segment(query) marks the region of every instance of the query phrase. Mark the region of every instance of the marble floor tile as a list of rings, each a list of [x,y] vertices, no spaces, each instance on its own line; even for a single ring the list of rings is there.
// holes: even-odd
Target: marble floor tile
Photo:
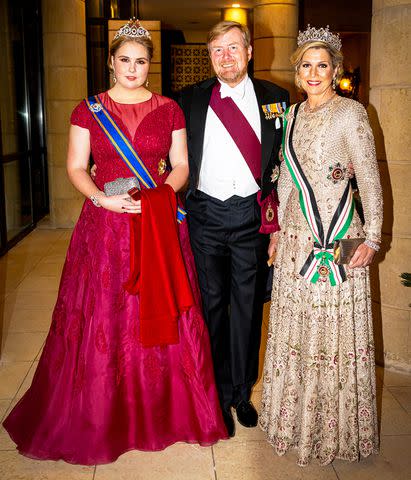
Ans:
[[[32,361],[36,358],[43,345],[46,336],[46,332],[20,333],[4,332],[3,344],[1,350],[1,358],[3,362]]]
[[[333,465],[338,475],[339,480],[409,480],[411,471],[411,436],[387,436],[381,438],[381,449],[379,455],[372,455],[364,459],[357,463],[351,463],[338,460],[334,461]]]
[[[28,389],[32,383],[33,377],[38,365],[38,361],[34,361],[32,364],[23,381],[16,393],[15,397],[10,405],[9,411],[12,407],[13,407]]]
[[[49,264],[49,263],[53,264],[53,263],[61,265],[63,265],[66,257],[66,251],[63,251],[65,252],[49,254],[43,257],[41,261],[41,263]]]
[[[29,269],[38,263],[44,256],[43,254],[35,254],[31,253],[31,254],[15,251],[15,249],[11,249],[10,251],[0,258],[0,264],[3,268],[8,266],[13,267],[19,266],[22,267],[24,266]]]
[[[19,256],[22,258],[29,256],[43,256],[51,249],[51,244],[47,242],[41,240],[33,241],[24,241],[24,240],[15,246],[11,251],[11,255],[15,256]]]
[[[49,257],[47,256],[32,269],[31,273],[34,275],[43,276],[49,276],[60,277],[62,272],[63,264],[62,262],[58,262],[54,263],[42,261]]]
[[[395,398],[387,388],[384,388],[382,394],[382,406],[380,416],[380,435],[403,435],[407,434],[411,435],[411,417]]]
[[[227,442],[221,442],[213,447],[216,470],[218,480],[338,480],[332,466],[323,467],[313,464],[303,468],[299,467],[296,463],[297,459],[296,454],[292,451],[281,457],[277,455],[272,447],[265,441],[248,441],[234,444],[231,440]]]
[[[71,465],[64,462],[42,461],[33,460],[25,457],[17,453],[17,451],[0,451],[0,478],[3,480],[93,480],[95,466],[90,467]]]
[[[66,238],[62,238],[55,242],[51,247],[49,251],[49,254],[57,254],[66,253],[67,250],[70,242],[70,239]]]
[[[234,443],[239,444],[246,442],[257,441],[262,442],[267,440],[265,434],[258,425],[256,427],[248,428],[244,427],[237,421],[235,421],[235,433],[234,437],[230,438],[227,443]],[[236,418],[235,415],[234,413],[234,418]]]
[[[132,451],[123,455],[113,464],[97,466],[94,480],[211,480],[215,480],[212,452],[210,447],[201,447],[197,445],[179,444],[169,446],[166,450],[159,452],[148,452]]]
[[[4,399],[0,399],[0,424],[6,412],[7,411],[12,400],[12,398],[2,398]]]
[[[35,309],[53,308],[56,302],[57,296],[57,292],[28,292],[17,290],[7,295],[4,301],[5,307],[10,306],[17,308],[25,308],[34,310]]]
[[[30,369],[32,362],[26,361],[20,362],[0,362],[0,398],[5,399],[14,397],[19,388]]]
[[[382,368],[381,366],[376,366],[376,372],[377,376],[383,381],[384,385],[389,387],[394,386],[411,386],[411,375],[404,372],[394,370],[390,370]]]
[[[52,242],[63,238],[67,231],[71,232],[71,229],[55,229],[51,228],[45,229],[41,228],[37,228],[27,236],[25,240],[30,241],[31,239]]]
[[[38,292],[57,292],[59,286],[60,280],[60,276],[40,276],[30,272],[23,280],[19,285],[18,290],[24,292],[31,292],[29,291]]]
[[[3,309],[0,308],[0,323],[3,317],[3,331],[12,333],[47,332],[50,326],[53,309],[51,308],[40,308],[34,309],[30,307],[20,307],[9,303],[5,304]]]
[[[14,451],[16,447],[15,444],[11,439],[7,432],[4,428],[0,421],[0,451],[6,451],[4,450]]]
[[[411,414],[411,386],[407,387],[387,387],[390,392],[406,411],[410,414]]]

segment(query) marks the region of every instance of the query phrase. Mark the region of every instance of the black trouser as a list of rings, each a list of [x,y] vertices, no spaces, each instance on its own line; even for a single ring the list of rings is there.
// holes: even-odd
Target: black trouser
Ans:
[[[252,386],[257,380],[263,304],[268,270],[266,265],[268,241],[268,235],[259,234],[260,220],[260,211],[255,194],[245,198],[234,196],[224,202],[209,196],[197,190],[188,196],[186,204],[188,214],[191,244],[196,264],[202,298],[205,320],[209,330],[216,381],[222,407],[226,410],[244,400],[249,400]]]

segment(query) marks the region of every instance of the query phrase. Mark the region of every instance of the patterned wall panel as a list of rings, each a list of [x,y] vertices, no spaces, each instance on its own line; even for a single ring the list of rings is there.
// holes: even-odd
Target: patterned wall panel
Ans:
[[[184,87],[200,81],[210,77],[212,74],[207,47],[205,44],[189,44],[185,45],[172,45],[171,48],[172,74],[171,72],[172,91],[176,92],[180,90]]]

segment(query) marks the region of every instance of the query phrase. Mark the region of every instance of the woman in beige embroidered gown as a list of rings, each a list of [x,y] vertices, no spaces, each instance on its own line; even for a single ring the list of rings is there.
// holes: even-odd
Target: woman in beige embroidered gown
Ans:
[[[280,202],[279,215],[281,230],[272,239],[270,248],[276,255],[268,338],[263,377],[264,383],[260,424],[278,455],[283,455],[290,447],[297,448],[298,465],[305,466],[315,457],[323,466],[338,458],[354,461],[378,451],[378,439],[373,334],[368,266],[379,247],[382,218],[382,198],[373,138],[365,109],[357,101],[337,96],[333,87],[340,74],[342,61],[339,38],[326,30],[310,29],[299,35],[299,47],[291,59],[296,69],[296,82],[307,94],[307,100],[302,103],[295,118],[292,144],[301,167],[313,190],[325,233],[328,228],[347,183],[347,166],[351,161],[354,167],[365,217],[363,226],[356,211],[344,238],[365,237],[366,241],[357,250],[349,266],[345,266],[346,281],[333,287],[328,277],[322,277],[313,284],[299,273],[313,248],[313,235],[300,207],[299,193],[285,162],[282,162],[278,188]]]

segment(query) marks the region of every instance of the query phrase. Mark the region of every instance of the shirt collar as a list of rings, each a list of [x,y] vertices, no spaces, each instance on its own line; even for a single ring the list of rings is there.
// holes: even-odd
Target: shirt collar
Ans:
[[[221,85],[220,92],[221,98],[229,97],[238,99],[239,100],[243,99],[245,95],[247,85],[250,80],[247,74],[246,74],[245,78],[237,85],[235,87],[231,87],[227,84],[218,79]]]

